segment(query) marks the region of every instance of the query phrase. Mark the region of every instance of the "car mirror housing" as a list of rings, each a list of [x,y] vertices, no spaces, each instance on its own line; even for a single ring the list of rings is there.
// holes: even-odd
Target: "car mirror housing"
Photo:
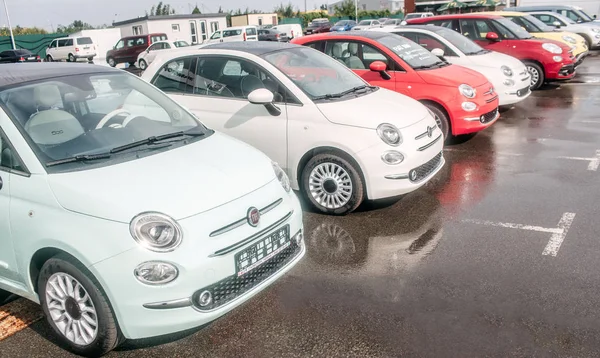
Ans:
[[[500,39],[497,33],[493,32],[489,32],[486,34],[486,38],[487,40],[495,42],[500,41]]]

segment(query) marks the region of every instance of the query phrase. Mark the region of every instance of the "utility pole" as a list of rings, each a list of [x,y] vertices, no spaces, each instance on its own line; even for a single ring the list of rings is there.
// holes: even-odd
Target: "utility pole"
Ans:
[[[358,0],[355,0],[355,21],[358,22]]]
[[[15,41],[14,38],[11,24],[7,6],[5,0],[3,0],[4,4],[4,6],[8,22],[8,25],[13,49],[16,49]]]

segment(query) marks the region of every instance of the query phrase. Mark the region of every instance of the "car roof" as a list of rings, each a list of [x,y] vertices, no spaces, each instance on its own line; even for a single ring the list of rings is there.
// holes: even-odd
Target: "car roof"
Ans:
[[[208,49],[240,51],[259,56],[268,53],[280,50],[289,49],[291,48],[304,47],[299,45],[281,42],[259,41],[235,41],[231,42],[208,44],[200,48],[200,50]]]
[[[454,31],[454,30],[445,27],[432,25],[413,25],[409,26],[398,26],[391,29],[394,30],[419,30],[435,32],[440,32],[445,30]],[[387,31],[383,31],[381,32],[385,32]]]
[[[502,18],[502,16],[489,14],[471,13],[466,14],[457,14],[441,15],[430,17],[411,19],[407,20],[408,24],[415,23],[415,24],[419,23],[432,22],[430,21],[449,19],[456,19],[475,18],[473,19],[482,18],[486,18],[493,19]]]
[[[564,5],[531,5],[529,6],[524,6],[510,7],[505,9],[509,9],[513,11],[518,11],[518,9],[532,9],[530,10],[539,9],[563,9],[568,10],[566,9],[573,10],[573,9],[578,10],[572,6]]]
[[[530,14],[522,12],[514,11],[491,11],[487,12],[481,12],[481,14],[492,14],[492,15],[496,14],[500,16],[516,16],[520,17],[523,16],[530,15]]]
[[[354,30],[350,32],[330,32],[319,34],[312,35],[304,37],[303,38],[307,39],[311,38],[320,39],[330,37],[361,37],[376,40],[384,37],[393,36],[393,35],[387,32],[375,31]]]
[[[103,73],[122,73],[126,71],[109,67],[84,63],[53,63],[37,63],[5,64],[0,67],[0,88],[33,81],[49,79],[58,77],[84,74]]]

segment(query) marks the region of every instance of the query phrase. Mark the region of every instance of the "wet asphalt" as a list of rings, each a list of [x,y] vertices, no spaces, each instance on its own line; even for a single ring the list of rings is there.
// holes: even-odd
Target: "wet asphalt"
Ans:
[[[465,142],[446,147],[446,165],[434,180],[421,189],[396,201],[367,203],[349,217],[330,217],[305,211],[305,235],[308,252],[304,260],[286,276],[246,304],[206,328],[156,341],[127,343],[108,357],[525,357],[600,357],[600,277],[596,274],[600,265],[599,213],[600,179],[600,54],[586,59],[574,82],[546,86],[515,107],[504,111],[498,123]],[[55,344],[45,321],[40,321],[0,343],[0,357],[29,357],[70,356]],[[544,254],[549,242],[567,231],[556,255]],[[570,226],[560,232],[559,222],[566,213],[575,214]]]

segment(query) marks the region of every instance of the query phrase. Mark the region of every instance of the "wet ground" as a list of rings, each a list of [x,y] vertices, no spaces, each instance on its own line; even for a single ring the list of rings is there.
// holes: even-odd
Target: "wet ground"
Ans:
[[[546,87],[515,107],[503,113],[498,123],[466,142],[446,148],[447,164],[441,173],[425,187],[395,202],[365,205],[360,211],[345,217],[331,217],[305,213],[307,256],[291,273],[250,302],[206,328],[170,342],[143,348],[144,342],[126,345],[109,357],[271,357],[465,357],[600,356],[600,279],[597,273],[600,266],[600,206],[600,55],[587,59],[573,83]],[[42,319],[0,342],[0,357],[40,357],[69,355],[54,344],[47,325]]]

